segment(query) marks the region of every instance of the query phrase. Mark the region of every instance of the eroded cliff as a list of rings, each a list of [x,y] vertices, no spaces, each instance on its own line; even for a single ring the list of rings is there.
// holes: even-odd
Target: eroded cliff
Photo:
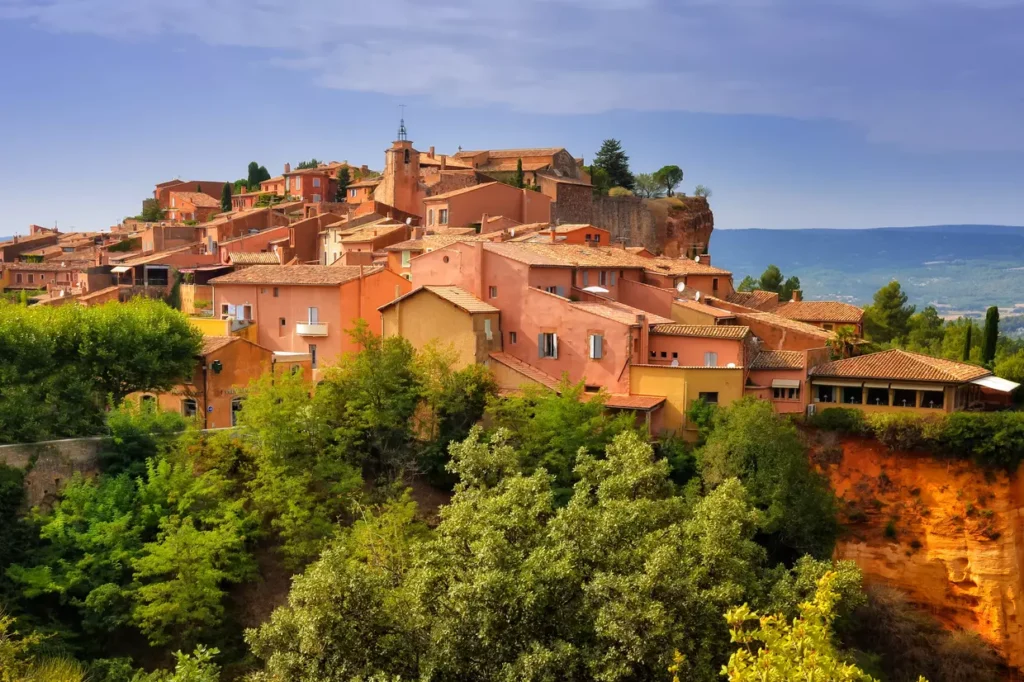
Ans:
[[[1020,476],[982,470],[971,463],[911,453],[890,453],[878,442],[859,439],[848,439],[817,446],[817,457],[841,501],[841,516],[846,530],[836,549],[837,559],[852,559],[860,566],[867,581],[881,581],[904,590],[916,602],[948,625],[974,630],[996,647],[1013,667],[1024,668],[1024,634],[1018,614],[1024,606],[1021,594],[1024,588],[1020,570],[1024,557],[1021,514],[1024,500]]]
[[[702,197],[673,197],[650,200],[646,203],[655,218],[655,238],[661,253],[670,257],[690,257],[704,252],[709,244],[714,227],[714,217],[707,199]]]

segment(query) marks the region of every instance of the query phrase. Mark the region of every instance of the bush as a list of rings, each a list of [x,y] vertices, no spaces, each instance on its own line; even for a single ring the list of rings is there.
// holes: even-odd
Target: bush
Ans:
[[[936,429],[938,424],[936,420],[909,413],[878,413],[870,415],[867,419],[867,426],[877,439],[891,450],[899,450],[904,451],[916,449],[925,446]]]
[[[863,434],[866,430],[864,415],[860,410],[847,408],[828,408],[816,413],[809,422],[811,426],[824,430],[853,434]]]
[[[608,195],[611,197],[616,197],[633,196],[633,192],[626,188],[622,187],[614,187],[609,190]]]

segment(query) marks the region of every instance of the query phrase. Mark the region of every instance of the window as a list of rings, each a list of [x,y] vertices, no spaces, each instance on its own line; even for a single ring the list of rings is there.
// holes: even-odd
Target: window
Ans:
[[[22,273],[17,273],[16,276],[16,283],[22,283],[23,279],[23,277]]]
[[[439,209],[438,214],[438,218],[439,224],[444,225],[448,223],[448,209]]]
[[[190,398],[186,398],[182,400],[182,413],[184,417],[189,419],[195,417],[197,413],[197,400]]]
[[[412,278],[410,273],[405,273],[401,275],[401,276],[408,281],[411,281]]]
[[[698,398],[705,403],[710,404],[717,405],[719,401],[719,396],[718,392],[699,392]]]
[[[603,356],[603,336],[599,334],[591,334],[589,337],[589,355],[590,359],[601,359]]]
[[[242,306],[241,305],[242,313],[240,319],[247,321],[252,321],[252,306],[247,304]]]
[[[940,390],[941,391],[923,391],[921,395],[921,408],[940,409],[944,407],[944,392]]]
[[[432,209],[428,209],[428,226],[430,226],[434,225],[434,210]]]
[[[322,199],[320,194],[316,193],[317,194],[313,194],[313,203],[319,203],[323,200]]]
[[[830,323],[826,323],[822,325],[823,329],[828,330],[826,331],[831,331],[834,329],[834,325]]]
[[[717,291],[719,288],[719,279],[717,278],[713,278],[712,283],[712,287],[713,291]]]
[[[601,239],[601,235],[599,233],[595,233],[593,236],[593,241],[596,243],[600,243]]]
[[[302,184],[301,177],[296,177],[294,183],[294,188],[295,192],[300,192],[301,190]]]
[[[557,359],[557,335],[554,333],[541,333],[538,337],[538,350],[540,358],[550,358]]]
[[[816,401],[823,403],[834,403],[834,387],[830,386],[817,386],[817,392]]]
[[[584,270],[582,273],[582,283],[583,287],[587,287],[589,284],[589,271]]]
[[[704,366],[709,367],[718,367],[718,357],[716,352],[705,352],[704,357]]]
[[[401,251],[401,265],[403,268],[410,267],[411,256],[411,252],[407,250]]]
[[[232,308],[231,304],[226,303],[221,305],[221,318],[226,319],[230,317],[232,313]]]
[[[492,321],[489,319],[484,319],[484,328],[485,338],[489,341],[493,339],[492,325]]]
[[[313,188],[320,188],[321,184],[321,179],[319,178],[313,178]]]
[[[773,388],[773,397],[777,400],[795,400],[799,399],[799,388],[777,388]]]
[[[350,189],[349,192],[349,197],[354,199],[357,195],[357,190],[355,189]]]
[[[171,199],[171,207],[175,207],[176,205],[176,196],[175,198],[172,194]]]
[[[599,271],[599,286],[607,286],[607,271]]]
[[[489,286],[488,291],[489,298],[497,298],[498,292],[498,290],[496,286]]]
[[[660,357],[664,359],[665,358],[667,358],[667,352],[663,351],[660,352]]]
[[[308,347],[308,351],[311,357],[311,368],[316,369],[318,365],[317,362],[317,346],[314,344],[310,344]]]
[[[232,399],[231,404],[231,426],[237,426],[239,413],[241,412],[243,400],[239,397],[237,397]]]
[[[889,405],[889,390],[886,388],[868,388],[867,404],[872,405]]]
[[[610,286],[615,286],[616,284],[616,273],[617,272],[613,271],[610,274]]]
[[[31,284],[34,282],[34,275],[31,273],[29,273],[28,276],[28,283]]]
[[[510,331],[509,334],[509,341],[510,345],[515,345],[517,342],[517,333],[514,331]]]
[[[273,290],[273,297],[279,297],[279,289],[278,287],[274,287]]]
[[[141,399],[141,405],[151,408],[154,408],[156,403],[156,398],[152,395],[143,395]]]
[[[585,235],[585,241],[591,241],[591,234],[587,233]]]
[[[863,391],[861,387],[842,387],[842,402],[845,404],[862,404],[863,400]]]
[[[404,150],[404,163],[409,165],[410,161],[410,151],[408,148]]]
[[[318,307],[308,307],[308,324],[318,324]]]
[[[917,403],[917,394],[915,390],[897,389],[894,392],[893,405],[903,407],[916,407]]]

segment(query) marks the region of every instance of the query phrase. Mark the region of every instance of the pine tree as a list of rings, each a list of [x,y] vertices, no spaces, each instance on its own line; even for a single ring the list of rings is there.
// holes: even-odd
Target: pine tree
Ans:
[[[257,190],[262,179],[260,172],[260,165],[255,161],[251,161],[248,166],[247,181],[248,189],[251,191]]]
[[[335,200],[340,203],[346,201],[347,191],[351,180],[348,166],[341,166],[337,173],[337,190]]]
[[[634,180],[629,168],[629,158],[622,149],[620,141],[613,139],[608,139],[603,142],[601,147],[595,157],[593,165],[603,169],[607,173],[611,187],[622,187],[632,190],[634,186]]]
[[[232,195],[232,188],[230,183],[226,182],[223,187],[221,201],[221,212],[229,212],[232,208],[232,203],[231,199]]]
[[[522,189],[525,185],[522,161],[521,157],[517,161],[517,165],[512,185],[518,188]]]
[[[968,323],[962,355],[962,360],[969,363],[971,355],[972,334],[973,328],[973,322],[968,319]]]
[[[990,367],[993,363],[995,358],[999,331],[999,312],[997,306],[992,306],[988,308],[986,315],[982,351],[982,363]]]

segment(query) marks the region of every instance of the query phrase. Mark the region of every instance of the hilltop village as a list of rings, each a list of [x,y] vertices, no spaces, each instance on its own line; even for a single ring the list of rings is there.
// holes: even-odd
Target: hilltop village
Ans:
[[[101,233],[68,233],[33,225],[28,235],[0,244],[0,284],[5,292],[30,292],[33,306],[94,305],[141,296],[172,298],[205,334],[201,366],[221,368],[214,374],[152,397],[164,408],[200,418],[209,429],[233,425],[242,400],[238,390],[276,362],[309,369],[315,381],[323,368],[358,347],[348,332],[362,319],[375,334],[404,336],[418,349],[437,339],[455,346],[461,367],[476,362],[489,367],[501,391],[515,392],[530,384],[558,389],[561,379],[585,384],[587,394],[602,392],[608,410],[634,412],[652,434],[696,432],[685,413],[695,399],[724,406],[748,394],[770,401],[778,413],[807,414],[837,404],[867,412],[908,411],[930,414],[1001,404],[1016,387],[982,367],[896,350],[858,355],[864,311],[845,302],[804,300],[799,289],[787,301],[768,291],[736,291],[731,271],[713,262],[711,212],[705,197],[644,198],[596,196],[584,162],[563,148],[460,151],[452,155],[416,150],[402,126],[378,173],[343,162],[305,164],[260,181],[257,190],[218,181],[170,181],[157,184],[143,214]]]

